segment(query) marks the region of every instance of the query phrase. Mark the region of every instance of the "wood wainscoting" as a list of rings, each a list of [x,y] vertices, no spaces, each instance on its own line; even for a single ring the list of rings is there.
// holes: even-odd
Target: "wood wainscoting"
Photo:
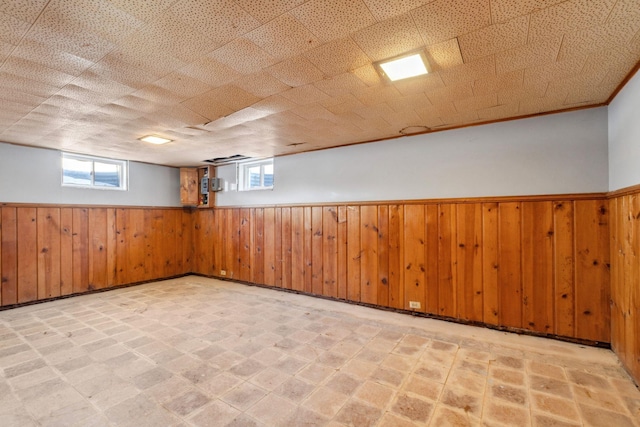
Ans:
[[[517,330],[528,330],[540,334],[603,343],[610,342],[609,237],[609,215],[606,194],[593,195],[408,202],[386,202],[366,204],[221,208],[194,211],[193,253],[193,273],[225,278],[395,309],[410,310],[410,302],[419,303],[422,313]]]
[[[172,208],[119,208],[10,205],[5,204],[0,207],[0,275],[1,279],[0,306],[7,306],[129,284],[181,275],[191,272],[191,242],[192,218],[190,212]]]
[[[623,364],[640,385],[640,187],[636,186],[628,191],[614,193],[609,201],[611,209],[611,260],[612,264],[611,285],[612,302],[611,315],[611,345]]]

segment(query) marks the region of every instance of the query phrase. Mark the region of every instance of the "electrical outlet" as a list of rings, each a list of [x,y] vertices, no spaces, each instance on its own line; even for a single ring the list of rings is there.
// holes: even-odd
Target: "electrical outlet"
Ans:
[[[421,303],[418,301],[410,301],[409,303],[409,307],[412,309],[420,309],[421,307]]]
[[[226,270],[221,270],[220,273],[221,276],[226,276]]]

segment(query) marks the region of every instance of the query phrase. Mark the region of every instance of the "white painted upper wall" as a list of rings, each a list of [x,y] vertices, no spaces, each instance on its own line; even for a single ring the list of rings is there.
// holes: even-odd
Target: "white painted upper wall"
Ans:
[[[609,105],[608,110],[609,171],[609,190],[613,191],[635,185],[640,184],[640,73],[637,74],[630,80]]]
[[[133,162],[129,162],[129,191],[124,191],[70,188],[61,186],[61,155],[59,151],[0,143],[0,202],[11,203],[36,203],[131,206],[152,206],[165,207],[180,206],[180,196],[179,169],[170,167]]]
[[[217,193],[216,201],[219,206],[397,200],[495,196],[560,194],[573,193],[606,192],[608,188],[607,107],[602,107],[472,127],[281,157],[275,159],[275,189],[249,192],[225,191]],[[218,167],[218,176],[228,183],[236,182],[235,165]]]

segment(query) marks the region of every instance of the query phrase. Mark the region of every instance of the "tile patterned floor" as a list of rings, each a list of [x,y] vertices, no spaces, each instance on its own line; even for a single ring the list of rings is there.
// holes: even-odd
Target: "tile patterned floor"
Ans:
[[[640,426],[640,394],[611,351],[443,322],[215,280],[192,276],[0,312],[0,426],[180,426],[447,426]]]

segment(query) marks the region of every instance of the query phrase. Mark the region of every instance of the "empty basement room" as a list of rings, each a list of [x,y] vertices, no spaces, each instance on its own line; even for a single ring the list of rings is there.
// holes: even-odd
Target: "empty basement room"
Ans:
[[[640,3],[636,0],[413,0],[168,0],[3,0],[0,11],[0,427],[11,426],[640,426],[640,74]]]

